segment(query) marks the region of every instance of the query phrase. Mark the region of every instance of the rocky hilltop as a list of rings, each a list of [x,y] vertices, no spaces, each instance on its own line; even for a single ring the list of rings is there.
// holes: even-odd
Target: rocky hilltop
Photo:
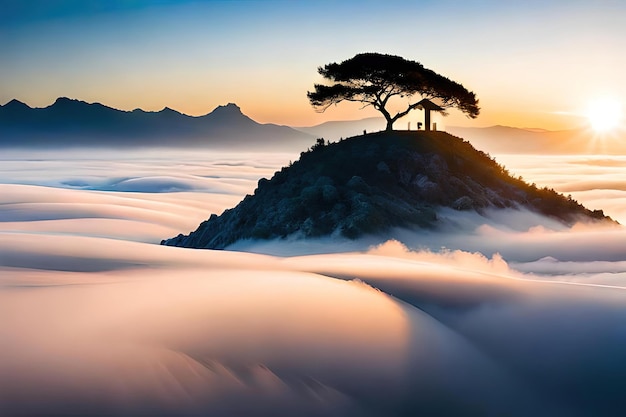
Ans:
[[[595,221],[610,220],[601,210],[590,211],[572,199],[547,188],[539,188],[511,175],[490,156],[476,149],[468,142],[444,132],[405,131],[370,133],[329,144],[320,140],[297,161],[275,173],[271,180],[261,179],[253,195],[248,195],[234,208],[226,210],[219,216],[214,214],[188,236],[182,235],[163,241],[165,245],[200,248],[222,249],[241,239],[270,239],[298,235],[304,238],[338,234],[352,239],[367,234],[382,234],[394,227],[409,228],[437,228],[438,208],[447,207],[461,211],[472,210],[480,212],[486,208],[525,208],[569,225],[581,220]]]

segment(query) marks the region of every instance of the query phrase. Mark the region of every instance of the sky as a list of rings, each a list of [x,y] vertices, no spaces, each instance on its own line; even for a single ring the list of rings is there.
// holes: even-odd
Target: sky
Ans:
[[[626,102],[626,25],[626,2],[616,0],[503,2],[499,1],[321,1],[239,0],[235,1],[147,0],[5,0],[0,10],[0,105],[14,98],[36,107],[45,107],[64,96],[124,109],[159,110],[167,106],[189,115],[204,115],[219,105],[234,102],[255,121],[305,127],[331,120],[357,119],[379,115],[373,109],[345,103],[316,114],[305,94],[321,81],[316,68],[330,62],[340,62],[362,52],[378,52],[404,56],[462,84],[477,94],[482,110],[476,121],[467,118],[457,111],[451,111],[446,124],[479,127],[501,125],[559,130],[581,126],[588,103],[605,98]]]

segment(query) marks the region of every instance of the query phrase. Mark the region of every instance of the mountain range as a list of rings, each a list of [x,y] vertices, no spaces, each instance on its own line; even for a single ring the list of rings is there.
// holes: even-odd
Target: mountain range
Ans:
[[[344,138],[360,135],[369,132],[377,132],[385,129],[386,123],[385,119],[381,117],[372,117],[357,120],[341,121],[330,121],[309,127],[294,127],[295,129],[319,138],[324,138],[328,140],[335,141]]]
[[[626,153],[626,145],[621,132],[614,132],[598,133],[585,128],[555,131],[536,129],[523,129],[497,125],[484,128],[462,127],[450,127],[446,129],[451,134],[462,137],[468,140],[476,147],[492,154],[505,153],[534,154],[607,154],[622,155]]]
[[[207,146],[215,148],[244,149],[304,149],[314,141],[309,134],[288,127],[272,124],[260,124],[243,114],[238,106],[232,103],[218,107],[206,115],[195,117],[186,115],[166,107],[157,113],[140,110],[123,111],[97,103],[92,104],[70,98],[59,98],[51,105],[44,108],[33,108],[15,99],[0,107],[0,146],[18,146],[22,147],[37,146],[49,147],[66,146],[104,146],[108,147],[141,146]]]
[[[254,150],[304,150],[311,146],[317,137],[336,142],[340,139],[383,130],[385,126],[384,118],[375,117],[349,121],[332,121],[309,127],[294,127],[272,124],[261,124],[246,116],[236,104],[230,103],[216,108],[208,114],[201,116],[189,116],[167,107],[160,111],[152,112],[139,109],[125,111],[112,108],[99,103],[91,103],[63,97],[57,99],[52,105],[42,108],[33,108],[15,99],[0,107],[0,147],[48,147],[81,146],[117,147],[140,146],[201,147]],[[616,134],[600,135],[586,129],[552,131],[537,129],[525,129],[502,126],[480,127],[463,127],[447,126],[446,131],[454,135],[467,139],[477,148],[492,154],[513,153],[536,154],[626,154],[626,143]]]

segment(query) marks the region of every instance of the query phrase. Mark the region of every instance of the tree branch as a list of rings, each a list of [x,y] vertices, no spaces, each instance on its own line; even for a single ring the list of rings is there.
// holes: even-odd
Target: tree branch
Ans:
[[[394,122],[399,119],[405,116],[411,111],[418,107],[419,105],[417,101],[416,103],[410,104],[405,111],[399,112],[395,115],[392,119]]]

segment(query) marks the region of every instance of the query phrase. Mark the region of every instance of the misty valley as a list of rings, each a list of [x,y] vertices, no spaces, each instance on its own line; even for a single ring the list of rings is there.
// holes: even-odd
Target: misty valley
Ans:
[[[526,209],[470,210],[441,209],[437,214],[444,227],[432,229],[396,229],[384,240],[365,235],[354,238],[337,235],[303,239],[295,236],[265,240],[243,239],[222,250],[200,250],[158,245],[162,239],[193,231],[212,214],[220,214],[255,192],[261,178],[267,178],[299,159],[299,152],[270,153],[158,148],[116,150],[71,148],[63,151],[3,149],[0,166],[0,316],[0,408],[1,415],[358,415],[371,416],[412,415],[613,416],[621,413],[621,386],[626,373],[626,292],[626,233],[621,225],[578,222],[569,226]],[[547,185],[625,225],[626,190],[618,179],[626,176],[626,157],[613,155],[500,155],[494,157],[512,173],[540,186]]]

